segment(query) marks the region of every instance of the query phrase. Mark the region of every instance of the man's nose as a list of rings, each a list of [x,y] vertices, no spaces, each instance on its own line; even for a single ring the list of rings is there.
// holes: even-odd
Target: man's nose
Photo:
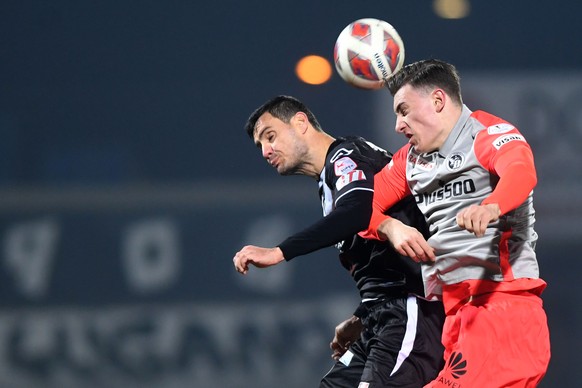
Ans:
[[[272,153],[272,147],[269,145],[263,145],[262,148],[262,154],[265,159],[268,159],[269,157]]]
[[[397,118],[396,121],[395,127],[395,131],[398,133],[400,133],[404,132],[405,125],[403,121]]]

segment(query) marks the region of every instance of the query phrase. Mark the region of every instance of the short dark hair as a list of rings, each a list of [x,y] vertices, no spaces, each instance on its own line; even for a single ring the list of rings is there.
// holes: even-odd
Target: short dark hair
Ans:
[[[415,88],[433,88],[435,87],[442,88],[457,104],[462,105],[462,99],[460,81],[460,77],[456,69],[453,65],[437,59],[426,59],[410,64],[404,67],[387,80],[386,85],[393,97],[403,86],[409,84]]]
[[[284,95],[280,95],[270,99],[254,111],[249,117],[245,126],[245,129],[250,138],[253,140],[256,123],[263,114],[268,112],[270,114],[274,117],[286,123],[289,123],[291,119],[297,112],[301,112],[305,113],[309,121],[317,131],[322,131],[322,129],[314,114],[307,108],[308,107],[296,98]]]

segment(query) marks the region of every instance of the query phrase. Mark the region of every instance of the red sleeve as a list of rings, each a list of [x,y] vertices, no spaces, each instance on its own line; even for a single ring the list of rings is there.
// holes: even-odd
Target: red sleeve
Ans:
[[[409,145],[406,145],[394,154],[391,161],[379,172],[375,175],[374,182],[374,189],[373,210],[369,226],[367,230],[359,233],[361,237],[371,239],[381,240],[377,233],[377,228],[388,216],[383,213],[411,193],[406,180],[406,163]]]
[[[479,162],[493,174],[498,176],[499,180],[491,195],[484,200],[481,204],[488,204],[495,203],[499,205],[502,215],[515,209],[524,202],[537,183],[537,178],[532,151],[525,139],[516,128],[508,132],[501,134],[489,134],[486,129],[478,134],[475,143],[475,151]]]

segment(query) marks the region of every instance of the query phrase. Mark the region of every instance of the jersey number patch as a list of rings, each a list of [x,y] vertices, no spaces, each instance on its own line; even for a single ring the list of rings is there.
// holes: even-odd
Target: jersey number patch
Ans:
[[[336,190],[339,191],[347,185],[352,182],[357,181],[364,180],[367,178],[362,170],[353,170],[348,173],[341,176],[340,176],[336,182]]]

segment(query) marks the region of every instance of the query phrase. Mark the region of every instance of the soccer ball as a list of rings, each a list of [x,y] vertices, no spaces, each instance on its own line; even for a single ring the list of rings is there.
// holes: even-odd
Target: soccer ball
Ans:
[[[334,59],[337,72],[346,82],[356,87],[366,89],[378,89],[384,86],[385,80],[403,67],[405,53],[403,41],[394,27],[390,24],[382,20],[371,18],[357,19],[344,28],[337,38],[334,49]]]

